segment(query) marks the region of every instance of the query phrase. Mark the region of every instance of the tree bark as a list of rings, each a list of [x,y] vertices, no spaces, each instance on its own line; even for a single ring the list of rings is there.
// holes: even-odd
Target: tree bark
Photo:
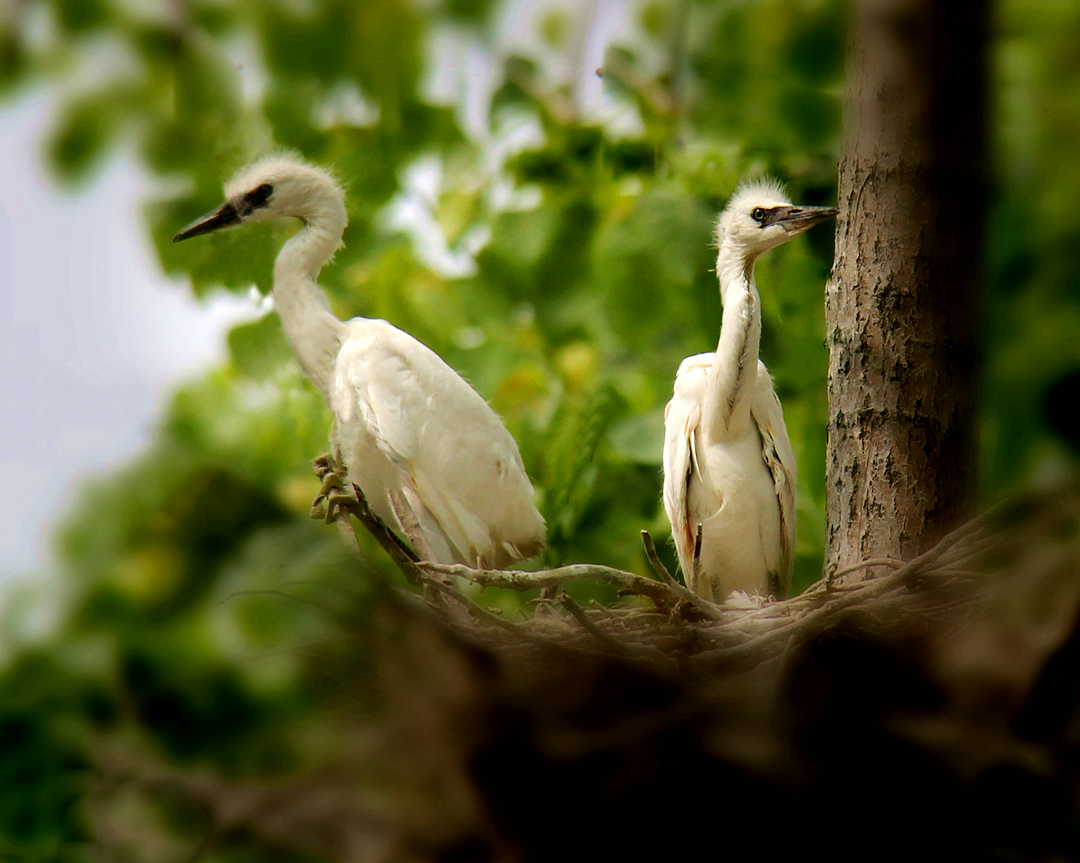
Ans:
[[[826,310],[830,349],[826,564],[843,568],[864,559],[886,557],[909,559],[927,550],[968,515],[973,501],[976,434],[978,295],[985,200],[988,0],[857,0],[853,12],[853,44],[849,59],[845,141],[839,168],[839,219],[833,276],[827,289]]]

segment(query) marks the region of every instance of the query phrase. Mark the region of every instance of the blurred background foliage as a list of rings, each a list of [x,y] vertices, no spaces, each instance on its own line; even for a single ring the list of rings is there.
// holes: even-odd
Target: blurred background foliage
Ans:
[[[663,411],[680,359],[715,346],[721,311],[712,263],[712,221],[740,178],[768,172],[785,180],[796,203],[831,203],[839,148],[847,4],[838,0],[552,2],[505,0],[16,0],[0,7],[0,96],[48,86],[61,110],[43,146],[61,183],[84,184],[115,153],[140,160],[161,182],[144,215],[164,272],[188,277],[192,291],[269,289],[272,261],[290,227],[263,225],[172,246],[175,230],[220,202],[222,183],[234,170],[268,149],[289,148],[333,169],[349,190],[346,245],[320,278],[338,315],[384,317],[435,349],[491,402],[518,441],[551,534],[544,565],[588,560],[646,572],[638,531],[669,535],[659,498]],[[177,391],[149,449],[124,468],[87,486],[61,533],[58,615],[46,638],[21,635],[42,596],[27,585],[6,590],[0,704],[0,854],[12,860],[89,859],[106,847],[126,859],[181,859],[198,846],[199,820],[166,794],[150,794],[112,821],[97,808],[102,760],[117,751],[234,776],[276,775],[327,756],[338,712],[374,710],[379,697],[342,684],[333,669],[363,669],[371,656],[342,634],[363,631],[371,584],[348,562],[336,531],[307,518],[316,483],[308,461],[326,448],[330,414],[295,366],[273,313],[229,333],[229,364]],[[988,255],[981,496],[986,503],[1069,462],[1079,360],[1080,168],[1074,156],[1080,133],[1080,6],[1048,0],[1002,0],[992,41],[994,178]],[[822,559],[826,411],[823,289],[832,255],[830,232],[822,228],[772,252],[758,266],[764,317],[762,355],[774,375],[800,468],[795,591],[819,577]],[[218,839],[204,859],[303,859],[239,833]],[[626,18],[598,70],[582,68],[593,17],[615,8]],[[370,566],[398,578],[370,542]],[[516,597],[484,597],[512,615]],[[579,600],[614,597],[580,588]]]

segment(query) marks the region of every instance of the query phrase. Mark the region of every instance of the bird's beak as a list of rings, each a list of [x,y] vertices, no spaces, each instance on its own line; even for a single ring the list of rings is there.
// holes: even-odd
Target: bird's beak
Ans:
[[[827,219],[835,217],[838,213],[838,209],[831,207],[799,207],[791,206],[783,209],[776,220],[789,234],[798,234]]]
[[[231,202],[226,202],[212,212],[196,220],[182,230],[173,237],[172,242],[177,242],[193,237],[217,231],[227,227],[239,224],[241,220],[239,214]]]

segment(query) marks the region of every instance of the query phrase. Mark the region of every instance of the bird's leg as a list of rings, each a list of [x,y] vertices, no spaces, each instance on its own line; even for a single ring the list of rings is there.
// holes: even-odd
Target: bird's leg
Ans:
[[[332,492],[336,489],[348,495],[346,472],[333,453],[328,452],[321,455],[312,461],[312,466],[316,474],[322,482],[319,492],[313,501],[310,513],[312,518],[325,520],[329,524],[334,520],[329,513],[327,505]]]
[[[698,578],[701,574],[701,537],[703,525],[698,521],[698,531],[693,538],[693,560],[690,566],[693,573],[693,583],[698,584]]]
[[[698,589],[700,582],[700,562],[703,533],[703,524],[699,522],[697,527],[692,558],[690,577],[693,585],[694,592],[701,594]]]

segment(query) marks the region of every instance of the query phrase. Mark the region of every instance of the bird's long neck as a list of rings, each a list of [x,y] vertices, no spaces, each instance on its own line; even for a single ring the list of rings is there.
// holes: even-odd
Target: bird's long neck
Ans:
[[[750,411],[756,386],[761,326],[760,301],[753,274],[756,257],[748,257],[732,244],[722,243],[717,263],[723,312],[720,336],[710,376],[703,413],[704,430],[710,442],[734,439],[747,433],[751,423]]]
[[[327,396],[345,325],[331,312],[328,301],[316,282],[319,271],[340,245],[347,218],[341,193],[336,189],[328,189],[318,195],[309,210],[301,215],[305,226],[284,245],[275,263],[273,285],[274,302],[288,340],[303,370],[316,386]]]

